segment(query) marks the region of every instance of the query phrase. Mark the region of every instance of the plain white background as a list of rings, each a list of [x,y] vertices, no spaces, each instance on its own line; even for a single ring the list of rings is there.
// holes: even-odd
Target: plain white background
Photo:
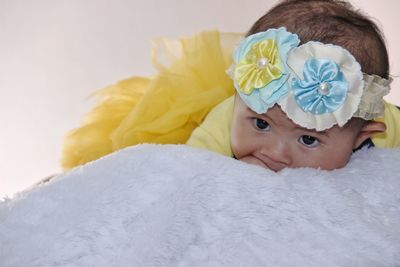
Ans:
[[[133,75],[148,75],[153,73],[150,61],[150,39],[157,37],[175,37],[191,35],[200,30],[211,29],[234,32],[244,32],[277,1],[273,0],[209,0],[195,1],[173,0],[37,0],[33,1],[21,0],[0,0],[0,193],[0,197],[12,194],[31,185],[49,175],[60,172],[59,160],[63,136],[69,130],[78,126],[82,117],[95,103],[87,98],[93,91]],[[392,68],[392,75],[398,76],[400,72],[399,59],[400,39],[396,22],[400,5],[397,0],[353,0],[354,4],[379,21],[385,33],[390,53]],[[400,83],[397,78],[393,85],[391,95],[387,98],[392,102],[400,105]]]

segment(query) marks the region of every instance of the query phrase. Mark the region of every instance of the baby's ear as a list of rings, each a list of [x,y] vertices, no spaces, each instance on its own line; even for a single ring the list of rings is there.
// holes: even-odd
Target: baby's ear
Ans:
[[[386,126],[383,122],[371,121],[367,121],[362,127],[356,138],[354,145],[354,149],[358,148],[362,143],[373,135],[373,134],[378,133],[384,132],[386,130]]]

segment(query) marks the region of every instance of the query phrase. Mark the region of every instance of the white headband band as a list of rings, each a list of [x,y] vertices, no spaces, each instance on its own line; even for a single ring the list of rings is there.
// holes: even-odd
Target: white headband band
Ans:
[[[298,47],[300,42],[297,35],[287,32],[285,28],[269,29],[269,30],[251,35],[240,42],[234,53],[234,63],[228,71],[233,80],[236,90],[245,103],[255,112],[262,114],[277,103],[290,119],[300,126],[321,131],[336,125],[343,126],[351,117],[357,117],[369,120],[382,117],[384,111],[383,96],[389,92],[391,79],[387,80],[375,75],[367,75],[362,73],[360,65],[347,50],[339,46],[310,41]]]

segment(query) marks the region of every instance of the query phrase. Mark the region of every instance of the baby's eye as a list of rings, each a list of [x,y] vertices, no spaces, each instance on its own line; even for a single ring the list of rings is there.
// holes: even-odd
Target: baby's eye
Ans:
[[[300,143],[308,147],[312,148],[317,146],[320,142],[317,138],[307,135],[303,135],[298,139],[299,143]]]
[[[263,131],[269,131],[271,127],[270,126],[267,121],[257,118],[254,119],[254,124],[256,128],[257,129]]]

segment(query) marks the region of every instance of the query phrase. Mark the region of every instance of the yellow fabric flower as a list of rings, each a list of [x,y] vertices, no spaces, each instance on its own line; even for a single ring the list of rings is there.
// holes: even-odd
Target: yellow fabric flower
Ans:
[[[242,60],[236,65],[234,73],[235,79],[241,89],[242,93],[249,95],[255,89],[264,87],[272,81],[281,77],[282,75],[280,58],[278,54],[279,53],[275,39],[267,39],[254,43],[244,59]]]

